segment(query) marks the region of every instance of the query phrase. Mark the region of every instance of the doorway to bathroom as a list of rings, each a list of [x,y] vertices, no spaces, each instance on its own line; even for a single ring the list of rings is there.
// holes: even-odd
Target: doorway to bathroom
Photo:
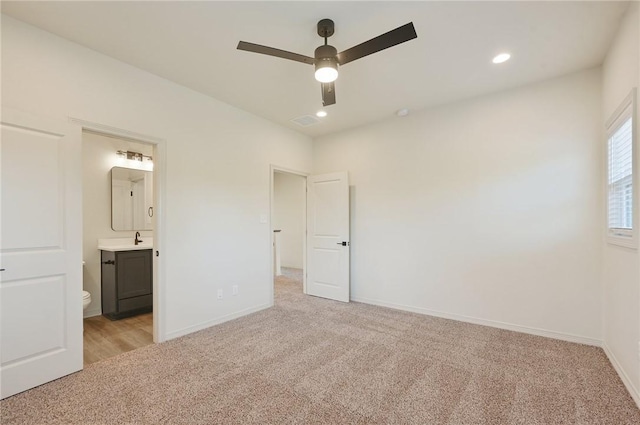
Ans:
[[[157,219],[158,183],[156,162],[158,157],[158,146],[150,141],[104,131],[83,125],[82,141],[83,215],[83,289],[84,293],[83,332],[83,357],[85,366],[153,343],[157,334],[158,309],[156,304],[158,285],[156,257],[157,252],[157,235],[159,223]]]
[[[274,301],[278,296],[288,292],[294,292],[305,293],[306,245],[306,174],[292,171],[272,166],[271,185],[272,193],[271,212],[273,273],[274,289]]]

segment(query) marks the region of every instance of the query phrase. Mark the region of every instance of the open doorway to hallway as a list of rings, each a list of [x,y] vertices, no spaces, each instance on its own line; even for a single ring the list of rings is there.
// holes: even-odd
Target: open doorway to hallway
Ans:
[[[274,169],[272,178],[273,188],[272,220],[274,259],[274,290],[276,294],[282,289],[304,293],[305,246],[306,212],[306,176]]]

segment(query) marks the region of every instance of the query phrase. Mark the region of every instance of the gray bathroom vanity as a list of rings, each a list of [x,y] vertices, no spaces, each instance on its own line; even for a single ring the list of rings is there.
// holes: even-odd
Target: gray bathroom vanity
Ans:
[[[153,272],[152,249],[142,246],[127,247],[109,246],[101,246],[101,261],[102,311],[103,315],[112,320],[116,320],[152,311],[153,305]]]

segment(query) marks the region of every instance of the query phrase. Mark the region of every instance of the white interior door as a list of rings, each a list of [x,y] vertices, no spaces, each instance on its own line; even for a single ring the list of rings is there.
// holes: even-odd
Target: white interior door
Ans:
[[[0,370],[0,397],[4,398],[82,369],[83,364],[82,329],[82,263],[81,130],[63,122],[50,122],[3,109],[0,145],[0,270]]]
[[[347,172],[334,173],[307,177],[307,294],[345,302],[349,302],[350,292],[349,260],[350,256],[349,221],[349,185]]]

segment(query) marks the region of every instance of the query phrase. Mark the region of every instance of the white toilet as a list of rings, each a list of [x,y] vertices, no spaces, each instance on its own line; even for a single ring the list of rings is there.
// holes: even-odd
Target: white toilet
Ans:
[[[83,314],[86,309],[87,309],[91,302],[91,295],[88,291],[84,291],[83,289]],[[84,331],[84,313],[83,315],[83,333]]]
[[[91,302],[91,295],[88,291],[84,291],[83,289],[83,311],[87,309]]]
[[[83,312],[87,309],[91,302],[91,295],[88,291],[84,291],[83,289]],[[83,269],[85,264],[85,263],[84,259],[82,263],[83,265]]]

